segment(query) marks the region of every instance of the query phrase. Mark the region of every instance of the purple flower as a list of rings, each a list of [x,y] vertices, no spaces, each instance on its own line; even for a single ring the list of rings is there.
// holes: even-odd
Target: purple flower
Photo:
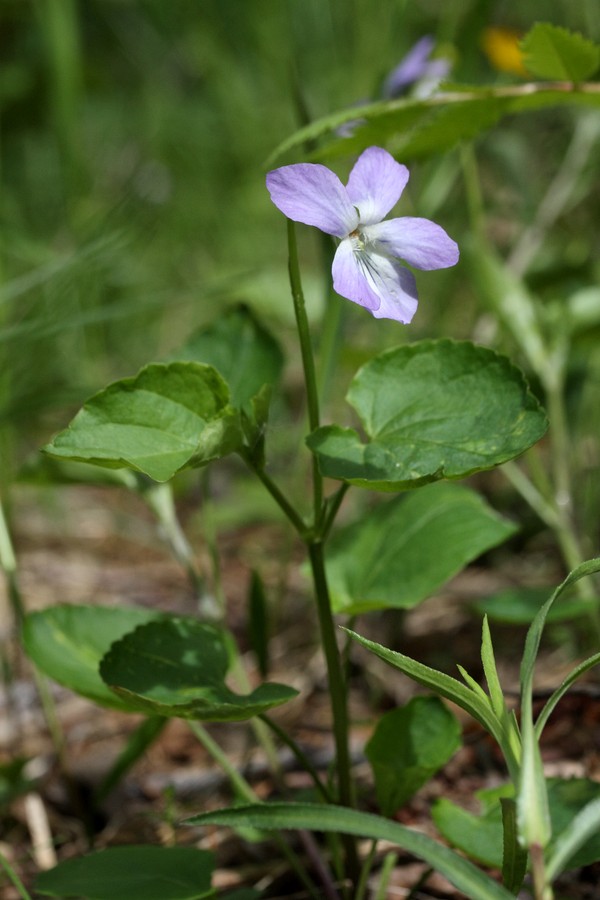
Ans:
[[[388,75],[383,85],[382,94],[384,98],[393,98],[402,95],[409,87],[414,86],[414,96],[422,98],[429,96],[436,90],[440,82],[449,75],[451,64],[447,58],[429,58],[434,47],[434,41],[431,36],[426,35],[418,41],[396,67]]]
[[[409,171],[382,148],[372,146],[362,153],[352,170],[346,188],[332,171],[320,164],[296,164],[279,168],[267,174],[267,186],[273,202],[289,219],[316,227],[340,240],[333,262],[332,271],[334,288],[338,294],[366,308],[377,318],[391,318],[406,324],[411,321],[417,307],[417,294],[414,276],[399,260],[403,260],[418,269],[429,270],[450,267],[458,262],[458,247],[440,226],[424,218],[405,217],[381,221],[398,200],[409,178]]]

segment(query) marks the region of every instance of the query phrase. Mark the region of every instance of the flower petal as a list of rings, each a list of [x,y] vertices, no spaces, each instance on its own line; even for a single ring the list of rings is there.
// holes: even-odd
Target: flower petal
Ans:
[[[350,174],[347,186],[347,193],[353,205],[358,208],[361,224],[368,225],[381,221],[397,202],[409,178],[408,169],[399,163],[384,149],[377,147],[370,147],[360,155]]]
[[[370,287],[360,267],[355,252],[356,238],[346,238],[339,244],[334,257],[332,268],[334,290],[342,296],[372,311],[378,307],[380,303],[379,297]]]
[[[442,227],[431,221],[423,218],[404,217],[388,220],[362,229],[361,233],[367,245],[372,247],[374,251],[389,256],[400,258],[416,268],[426,270],[445,268],[455,265],[459,258],[459,250],[457,244],[450,238]]]
[[[429,35],[425,35],[411,47],[409,51],[396,67],[390,72],[384,83],[382,93],[385,98],[392,98],[401,94],[405,88],[417,81],[426,73],[430,55],[435,43],[433,37]]]
[[[414,275],[397,261],[374,253],[363,253],[368,261],[365,271],[365,276],[373,292],[377,294],[381,302],[378,308],[372,310],[373,316],[377,318],[387,318],[397,320],[404,324],[410,323],[416,311],[418,305],[416,284]]]
[[[285,166],[267,173],[266,183],[273,202],[289,219],[316,227],[327,233],[341,238],[346,236],[355,229],[358,223],[358,216],[344,186],[336,175],[326,167],[318,164],[303,163]]]

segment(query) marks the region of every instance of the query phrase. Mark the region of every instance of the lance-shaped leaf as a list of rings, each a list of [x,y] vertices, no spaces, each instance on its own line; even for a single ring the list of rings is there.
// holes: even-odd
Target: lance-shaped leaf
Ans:
[[[227,643],[229,636],[224,630],[192,619],[175,617],[141,626],[118,642],[114,643],[100,664],[100,675],[106,683],[132,710],[169,717],[191,718],[206,721],[237,721],[247,719],[293,698],[298,692],[289,686],[273,683],[263,683],[248,695],[239,695],[230,690],[225,683],[229,662]]]
[[[513,895],[491,878],[456,853],[422,833],[379,816],[357,810],[331,805],[323,805],[304,803],[269,803],[225,809],[198,815],[186,820],[186,824],[196,825],[213,824],[227,825],[236,828],[249,826],[266,830],[296,829],[356,835],[360,837],[391,842],[426,862],[433,868],[441,873],[470,900],[510,900]]]
[[[310,145],[317,148],[310,156],[311,161],[322,161],[338,156],[356,155],[372,145],[384,147],[404,162],[444,152],[460,141],[473,138],[479,133],[489,129],[505,116],[530,113],[535,110],[566,105],[600,108],[600,91],[596,83],[578,85],[567,82],[557,85],[538,83],[478,87],[454,85],[424,99],[414,98],[380,101],[336,112],[314,121],[294,133],[278,146],[266,164],[271,169],[281,157],[289,157],[291,150],[301,154],[306,162],[305,146]],[[341,127],[353,122],[351,137],[340,137]]]
[[[90,900],[133,900],[138,897],[147,900],[196,900],[216,896],[210,884],[215,863],[212,853],[191,847],[165,847],[153,845],[133,845],[110,848],[84,856],[65,860],[55,867],[38,875],[35,884],[36,892],[43,895],[62,898],[75,897]]]
[[[283,354],[277,341],[263,326],[248,307],[241,305],[229,310],[214,322],[196,331],[181,349],[172,355],[179,360],[189,360],[211,365],[221,374],[229,386],[232,404],[237,408],[245,406],[256,396],[265,384],[274,385],[279,381],[283,365]]]
[[[308,446],[316,454],[322,475],[378,490],[401,490],[443,478],[458,478],[496,466],[522,453],[543,435],[547,427],[546,417],[527,385],[521,372],[506,358],[488,349],[466,342],[443,341],[424,341],[390,350],[376,357],[360,369],[353,380],[347,398],[358,414],[368,439],[365,444],[355,429],[327,426],[317,429],[307,439]]]
[[[126,711],[130,708],[122,699],[108,689],[100,677],[98,669],[102,658],[113,642],[141,624],[162,618],[162,614],[148,609],[119,606],[114,608],[95,606],[77,606],[64,604],[31,613],[25,617],[23,628],[23,640],[25,651],[38,668],[52,679],[100,705]]]
[[[517,527],[492,510],[476,492],[457,484],[437,484],[379,505],[362,516],[361,520],[335,535],[327,550],[327,567],[334,611],[352,615],[383,608],[412,608],[427,597],[476,557],[510,537]]]
[[[142,472],[158,482],[167,481],[181,469],[191,466],[199,466],[236,450],[242,445],[242,436],[238,413],[229,404],[229,390],[223,379],[212,367],[192,362],[175,362],[170,364],[152,364],[142,369],[137,376],[117,381],[88,400],[67,429],[56,436],[44,450],[55,456],[113,468],[127,467]]]

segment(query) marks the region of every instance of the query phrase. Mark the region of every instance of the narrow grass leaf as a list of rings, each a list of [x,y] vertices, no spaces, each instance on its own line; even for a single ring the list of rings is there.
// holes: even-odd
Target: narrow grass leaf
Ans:
[[[506,900],[514,896],[483,872],[454,852],[423,834],[381,817],[347,808],[297,803],[268,803],[235,808],[197,815],[187,820],[190,825],[219,824],[234,827],[244,824],[267,830],[298,829],[356,835],[374,840],[384,840],[396,844],[426,862],[442,874],[471,900]]]

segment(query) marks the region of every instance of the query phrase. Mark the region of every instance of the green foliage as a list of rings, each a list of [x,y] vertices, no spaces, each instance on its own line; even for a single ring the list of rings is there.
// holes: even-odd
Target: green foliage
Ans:
[[[141,626],[112,645],[100,664],[100,674],[105,683],[119,696],[130,711],[138,711],[153,715],[187,718],[205,721],[237,721],[250,718],[293,698],[298,692],[288,686],[272,683],[263,684],[247,695],[236,694],[226,686],[225,679],[229,666],[228,636],[224,630],[192,619],[175,617]]]
[[[481,814],[474,814],[458,806],[447,798],[439,798],[435,803],[432,810],[433,819],[440,832],[450,844],[468,854],[470,858],[492,868],[502,867],[503,845],[503,833],[501,800],[515,797],[513,785],[507,784],[500,787],[477,792],[476,796],[481,806]],[[550,778],[547,783],[549,810],[553,838],[548,849],[548,858],[553,859],[559,847],[563,847],[570,834],[572,821],[593,803],[597,805],[600,800],[600,784],[589,779],[579,778],[566,779]],[[568,856],[561,853],[553,867],[554,877],[562,871],[588,865],[600,859],[600,834],[597,830],[587,834],[584,841]]]
[[[548,600],[549,588],[508,588],[488,597],[477,600],[473,605],[478,612],[498,622],[529,625],[541,607]],[[548,613],[547,620],[551,622],[567,621],[586,615],[590,609],[590,602],[574,596],[553,605]]]
[[[100,677],[98,669],[101,660],[113,642],[141,624],[163,618],[162,613],[153,610],[122,606],[111,608],[96,606],[59,605],[26,615],[23,627],[23,642],[26,653],[40,670],[59,683],[103,706],[124,710],[130,708],[118,696],[108,689]]]
[[[144,473],[158,482],[167,481],[183,468],[202,465],[238,449],[242,443],[242,433],[238,415],[229,404],[229,392],[226,384],[213,367],[191,362],[176,362],[169,364],[153,364],[143,368],[137,376],[117,381],[87,401],[67,430],[61,432],[44,450],[55,456],[113,468],[128,467]]]
[[[490,129],[505,116],[520,114],[526,115],[538,110],[569,105],[596,108],[600,107],[600,93],[576,88],[565,90],[540,84],[532,86],[473,87],[457,86],[426,99],[404,99],[373,103],[360,107],[360,120],[350,137],[338,137],[341,126],[357,120],[356,107],[325,116],[300,129],[278,146],[267,163],[271,166],[292,152],[306,158],[304,147],[317,144],[317,149],[309,156],[313,160],[327,160],[340,156],[356,155],[371,145],[382,146],[406,162],[451,150],[460,140],[470,140]]]
[[[133,845],[110,848],[84,856],[64,861],[52,869],[40,873],[36,879],[36,891],[42,895],[62,898],[75,897],[87,900],[131,900],[142,897],[146,900],[197,900],[216,896],[210,885],[215,862],[212,853],[191,847],[166,847],[150,845]]]
[[[266,830],[299,829],[357,835],[363,838],[388,841],[398,846],[426,862],[442,874],[470,900],[506,900],[514,896],[493,880],[457,854],[423,834],[382,817],[348,808],[299,803],[269,803],[220,810],[197,815],[187,820],[189,825],[205,825],[212,824],[233,826],[248,825]]]
[[[323,475],[378,490],[400,490],[444,478],[459,478],[500,464],[522,453],[543,435],[547,426],[545,415],[529,390],[521,373],[504,357],[471,342],[424,341],[390,350],[376,357],[361,368],[353,380],[347,399],[358,414],[369,440],[365,445],[355,430],[332,426],[320,427],[307,438],[308,446],[316,455]]]
[[[463,486],[454,484],[436,484],[377,506],[363,515],[359,521],[334,535],[328,548],[327,569],[334,609],[351,615],[384,608],[411,608],[426,598],[477,556],[510,537],[516,530],[514,525],[494,512],[477,493]]]
[[[391,710],[382,716],[365,748],[365,753],[372,767],[379,807],[384,815],[391,816],[407,802],[453,755],[461,745],[461,728],[457,719],[437,697],[415,697],[404,706]]]
[[[34,782],[26,776],[24,770],[29,760],[25,757],[18,757],[0,765],[0,808],[7,806],[17,797],[28,792],[33,786]]]
[[[189,360],[213,366],[229,385],[232,406],[240,409],[247,406],[265,384],[274,385],[279,382],[284,361],[282,351],[277,341],[262,325],[248,307],[239,306],[229,310],[209,325],[201,328],[191,335],[188,341],[172,356],[178,360]]]
[[[582,35],[549,23],[536,23],[532,29],[526,34],[521,43],[525,66],[533,75],[545,79],[579,82],[584,81],[596,72],[600,64],[600,46],[586,39]]]

